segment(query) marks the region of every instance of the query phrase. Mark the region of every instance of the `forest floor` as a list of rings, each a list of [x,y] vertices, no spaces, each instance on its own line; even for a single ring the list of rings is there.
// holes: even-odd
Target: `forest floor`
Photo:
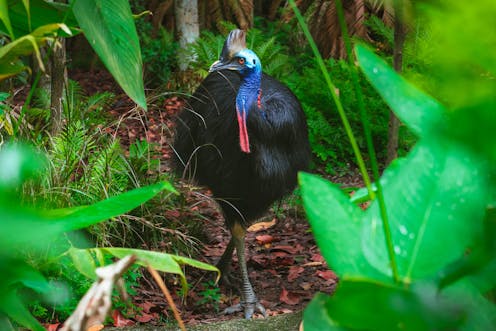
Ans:
[[[249,229],[246,240],[247,262],[251,280],[260,302],[264,305],[269,316],[299,311],[303,310],[317,292],[332,293],[337,283],[337,277],[328,267],[317,247],[301,207],[291,199],[286,199],[277,206],[271,209],[264,218]],[[151,105],[147,113],[133,110],[133,103],[122,93],[113,80],[105,71],[97,71],[90,74],[77,72],[70,74],[71,78],[79,82],[89,96],[97,92],[112,91],[118,96],[111,111],[112,115],[118,124],[115,131],[125,149],[137,139],[145,139],[160,146],[160,155],[163,171],[170,171],[169,160],[172,152],[169,145],[172,141],[172,137],[174,118],[181,109],[184,102],[180,97],[171,95],[158,104]],[[186,325],[217,322],[228,319],[241,318],[242,314],[232,316],[221,313],[225,308],[239,302],[239,292],[220,283],[220,288],[213,284],[215,274],[192,268],[186,268],[187,280],[191,287],[184,301],[177,294],[173,295]],[[218,261],[229,239],[229,235],[223,225],[222,217],[212,199],[205,199],[209,194],[208,190],[200,189],[198,194],[187,194],[187,204],[204,217],[193,221],[200,222],[203,234],[200,256],[192,256],[201,261],[214,264]],[[151,325],[161,325],[166,320],[173,320],[173,316],[163,295],[150,276],[143,276],[133,298],[134,307],[138,307],[134,314],[114,311],[113,318],[115,326],[122,326],[143,323]],[[357,175],[347,175],[343,177],[335,177],[330,179],[347,187],[362,185]],[[232,275],[238,275],[237,260],[234,256]],[[166,211],[170,215],[181,218],[180,210]],[[261,318],[260,314],[255,314],[254,318]],[[346,252],[334,252],[339,255]],[[175,183],[180,186],[185,184]]]

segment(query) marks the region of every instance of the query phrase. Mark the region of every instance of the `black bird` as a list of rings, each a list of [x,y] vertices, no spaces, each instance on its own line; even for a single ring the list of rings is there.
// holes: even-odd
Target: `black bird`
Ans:
[[[258,301],[249,279],[246,265],[244,240],[247,227],[269,209],[271,204],[293,190],[297,182],[297,172],[307,169],[310,157],[306,120],[298,100],[288,88],[269,75],[263,74],[260,60],[254,52],[246,48],[245,31],[233,30],[227,37],[219,60],[212,65],[209,73],[178,118],[174,147],[176,154],[175,168],[184,175],[188,174],[200,184],[211,189],[222,210],[231,238],[218,266],[224,277],[228,274],[233,252],[236,248],[242,278],[241,303],[224,311],[230,313],[244,310],[245,318],[250,318],[256,309],[265,316],[265,309]]]

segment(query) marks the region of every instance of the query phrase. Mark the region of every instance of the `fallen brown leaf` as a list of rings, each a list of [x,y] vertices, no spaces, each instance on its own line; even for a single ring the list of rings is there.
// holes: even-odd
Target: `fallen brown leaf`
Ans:
[[[304,267],[307,267],[320,266],[324,264],[321,262],[309,262],[302,265]]]
[[[94,325],[88,328],[87,331],[99,331],[103,329],[104,327],[104,325],[100,324],[98,325]]]
[[[305,270],[303,267],[299,266],[293,266],[289,268],[289,271],[287,279],[288,279],[288,282],[292,282],[299,277],[301,273]]]
[[[300,301],[300,297],[298,294],[291,292],[288,291],[284,288],[283,288],[280,295],[280,301],[287,304],[291,305],[295,305],[299,303]]]
[[[61,323],[54,323],[56,324],[51,324],[45,325],[45,327],[47,330],[48,331],[55,331],[59,330],[59,328],[61,325]]]
[[[252,225],[246,230],[249,232],[257,232],[268,229],[275,225],[276,223],[276,219],[275,217],[272,221],[264,222],[259,222]]]
[[[315,262],[324,262],[324,259],[322,255],[318,253],[311,255],[311,260]]]
[[[113,310],[112,315],[113,322],[114,326],[118,327],[127,326],[131,326],[135,324],[135,322],[131,320],[126,318],[117,310]]]
[[[272,243],[273,239],[274,239],[273,236],[269,235],[259,235],[255,237],[255,238],[259,244],[264,245]]]
[[[138,322],[142,323],[146,323],[152,320],[158,319],[158,314],[156,313],[150,313],[152,314],[146,313],[142,313],[141,315],[137,315],[135,318]]]
[[[274,245],[273,250],[278,250],[286,252],[290,254],[297,254],[299,251],[299,247],[292,246],[286,245],[278,245],[280,246],[275,246]]]
[[[320,270],[316,272],[316,275],[321,278],[325,280],[337,280],[337,276],[333,271],[329,270],[325,270],[325,271]]]
[[[312,284],[308,282],[303,282],[298,285],[304,290],[307,291],[312,287]]]

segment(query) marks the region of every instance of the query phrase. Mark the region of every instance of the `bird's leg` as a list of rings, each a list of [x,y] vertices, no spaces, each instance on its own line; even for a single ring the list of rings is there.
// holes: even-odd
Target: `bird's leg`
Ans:
[[[219,270],[220,270],[221,274],[222,281],[227,285],[231,287],[232,287],[232,282],[231,284],[230,276],[232,257],[233,252],[235,247],[233,237],[231,236],[230,240],[223,254],[220,259],[217,263],[216,265]]]
[[[241,302],[237,305],[225,309],[224,313],[228,314],[236,312],[243,311],[246,319],[250,319],[255,311],[261,312],[265,318],[266,314],[265,308],[258,302],[257,298],[249,279],[246,263],[245,254],[245,237],[246,231],[239,223],[235,223],[231,229],[232,239],[237,255],[241,273],[242,281],[241,298]]]

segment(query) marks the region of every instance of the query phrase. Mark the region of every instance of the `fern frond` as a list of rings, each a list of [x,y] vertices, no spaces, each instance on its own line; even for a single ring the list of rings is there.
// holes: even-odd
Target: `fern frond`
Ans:
[[[87,98],[86,103],[86,107],[85,107],[87,111],[98,110],[100,110],[107,107],[111,105],[115,98],[114,94],[110,92],[104,92],[100,93],[97,93]]]

